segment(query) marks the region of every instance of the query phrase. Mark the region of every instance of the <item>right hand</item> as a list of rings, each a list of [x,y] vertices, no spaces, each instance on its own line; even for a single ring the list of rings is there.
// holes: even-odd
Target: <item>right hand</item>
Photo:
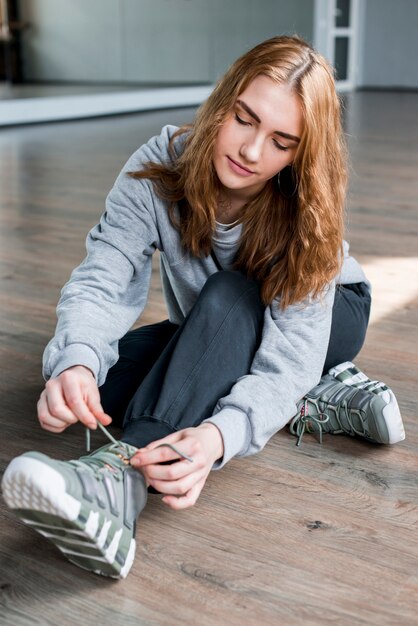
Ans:
[[[94,376],[88,368],[78,365],[65,370],[55,378],[48,380],[37,404],[39,422],[44,429],[55,433],[61,433],[69,426],[79,421],[87,427],[93,429],[97,428],[97,420],[106,426],[113,420],[104,411],[101,405],[99,391]]]

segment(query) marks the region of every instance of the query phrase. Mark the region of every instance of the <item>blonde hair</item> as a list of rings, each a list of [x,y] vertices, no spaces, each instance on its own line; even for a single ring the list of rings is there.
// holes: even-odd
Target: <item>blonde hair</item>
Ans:
[[[209,97],[199,109],[193,124],[180,128],[172,139],[172,150],[176,137],[186,132],[183,152],[173,160],[173,165],[148,163],[143,170],[130,174],[135,177],[152,179],[158,195],[171,202],[171,214],[180,231],[183,246],[195,256],[209,255],[211,249],[218,203],[219,183],[213,163],[214,148],[219,129],[235,105],[237,98],[258,75],[268,76],[277,83],[289,85],[300,99],[303,115],[303,130],[292,166],[297,183],[296,193],[292,197],[284,196],[277,183],[276,177],[267,182],[259,194],[246,204],[242,212],[242,235],[234,266],[260,282],[262,300],[267,305],[280,296],[281,308],[320,294],[324,288],[337,274],[341,264],[346,186],[346,150],[341,124],[340,102],[335,89],[333,72],[326,60],[299,37],[279,36],[263,42],[239,58],[220,80]],[[178,218],[174,216],[176,206],[178,210]]]

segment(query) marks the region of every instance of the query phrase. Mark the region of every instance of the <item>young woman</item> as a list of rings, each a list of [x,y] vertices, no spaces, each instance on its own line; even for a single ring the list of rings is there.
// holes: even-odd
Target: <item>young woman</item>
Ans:
[[[274,433],[291,421],[291,431],[301,439],[304,429],[360,435],[379,443],[392,443],[404,437],[402,422],[393,392],[356,371],[350,362],[363,345],[370,309],[370,285],[342,239],[346,183],[346,154],[332,70],[321,56],[298,37],[276,37],[258,45],[235,62],[200,109],[193,124],[180,130],[168,125],[130,158],[109,194],[105,213],[87,238],[87,256],[64,287],[58,307],[58,327],[44,354],[44,375],[48,381],[37,405],[41,427],[58,434],[77,421],[91,429],[112,423],[124,429],[118,440],[77,461],[61,462],[33,452],[14,459],[4,475],[3,490],[6,501],[28,523],[51,539],[72,562],[102,575],[125,577],[133,563],[135,521],[150,491],[164,494],[163,501],[176,510],[195,504],[211,469],[221,468],[233,457],[258,453]],[[143,310],[149,290],[152,254],[161,252],[161,277],[170,320],[128,332]]]

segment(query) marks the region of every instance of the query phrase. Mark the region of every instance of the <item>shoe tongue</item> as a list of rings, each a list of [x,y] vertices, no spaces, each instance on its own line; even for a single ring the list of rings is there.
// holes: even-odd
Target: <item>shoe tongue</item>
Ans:
[[[121,454],[126,458],[130,459],[136,452],[139,449],[129,444],[123,442],[119,442],[120,446],[118,447],[114,446],[114,448],[113,453],[120,454]]]
[[[86,456],[85,459],[94,458],[115,467],[122,468],[129,465],[129,460],[136,452],[137,448],[128,444],[122,442],[118,442],[118,445],[111,443],[112,444],[107,444]]]

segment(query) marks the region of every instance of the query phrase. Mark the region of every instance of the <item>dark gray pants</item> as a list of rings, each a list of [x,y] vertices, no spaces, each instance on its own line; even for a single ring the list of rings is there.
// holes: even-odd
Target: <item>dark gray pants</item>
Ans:
[[[180,429],[198,425],[212,413],[218,399],[226,395],[239,377],[248,374],[255,353],[260,343],[263,324],[264,307],[260,300],[258,285],[238,272],[221,271],[211,276],[206,283],[197,301],[184,322],[179,326],[165,321],[131,331],[119,342],[120,359],[110,370],[106,381],[100,390],[104,410],[111,415],[115,424],[123,427],[122,441],[140,447]],[[324,371],[337,364],[354,358],[360,350],[365,338],[370,309],[370,296],[363,282],[338,287],[334,303],[331,335]]]

